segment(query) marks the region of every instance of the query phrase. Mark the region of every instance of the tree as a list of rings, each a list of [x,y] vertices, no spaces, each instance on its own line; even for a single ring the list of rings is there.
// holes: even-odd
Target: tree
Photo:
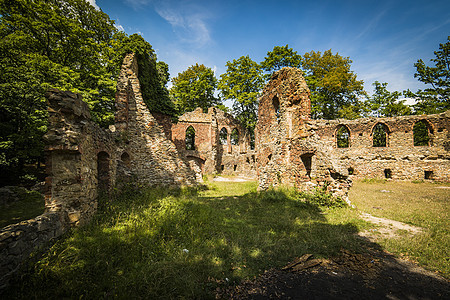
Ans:
[[[334,119],[338,117],[347,117],[341,112],[350,112],[354,115],[358,113],[361,109],[361,102],[359,98],[366,94],[363,89],[363,80],[357,80],[356,75],[350,68],[352,61],[347,57],[343,57],[338,54],[332,54],[331,50],[328,50],[323,53],[312,51],[303,55],[302,60],[302,68],[305,73],[305,78],[311,92],[312,118]],[[354,106],[355,110],[351,110]]]
[[[205,113],[209,107],[218,105],[222,102],[214,95],[217,85],[217,80],[212,69],[202,65],[197,64],[189,67],[187,70],[180,73],[172,79],[173,87],[169,90],[175,104],[178,114],[181,115],[186,112],[195,110],[197,107],[201,107]]]
[[[270,79],[272,73],[279,70],[284,67],[293,67],[300,68],[301,64],[301,55],[297,54],[297,52],[287,46],[275,46],[272,51],[268,51],[266,58],[261,62],[261,66],[263,70],[269,73],[266,79]]]
[[[258,98],[262,89],[264,84],[261,67],[248,56],[243,56],[238,59],[226,63],[227,71],[221,75],[221,79],[219,81],[218,88],[223,98],[233,100],[233,109],[235,117],[240,121],[247,130],[253,135],[257,120],[257,116]]]
[[[0,173],[8,175],[2,183],[15,179],[22,174],[23,164],[35,161],[42,157],[43,146],[41,137],[46,131],[46,103],[43,96],[46,89],[52,87],[81,93],[90,106],[93,116],[101,123],[108,123],[113,118],[112,110],[114,101],[115,83],[106,66],[104,53],[104,49],[108,49],[110,40],[115,31],[114,22],[104,13],[96,10],[84,0],[70,0],[62,1],[52,0],[44,1],[12,0],[0,0],[0,7],[0,88]]]
[[[407,105],[404,104],[405,100],[399,100],[399,98],[402,94],[398,91],[390,92],[387,89],[387,83],[380,83],[376,80],[373,84],[374,88],[374,93],[370,98],[369,96],[367,102],[371,110],[371,114],[377,117],[393,117],[411,114],[411,108]]]
[[[435,58],[430,60],[434,63],[434,67],[426,66],[422,59],[419,59],[414,65],[416,68],[415,78],[424,83],[431,86],[423,90],[418,90],[415,94],[408,90],[405,94],[406,95],[413,98],[417,101],[414,107],[415,113],[421,114],[424,113],[428,114],[444,112],[450,108],[450,36],[448,36],[445,44],[439,44],[439,50],[434,52]]]
[[[114,35],[114,45],[111,50],[112,56],[111,66],[117,69],[117,75],[125,55],[132,52],[136,53],[138,64],[138,78],[140,83],[142,95],[144,101],[151,112],[158,112],[173,116],[177,114],[174,106],[170,99],[168,91],[166,87],[169,78],[168,65],[163,62],[157,62],[157,57],[151,45],[139,34],[133,34],[129,36],[122,32]]]

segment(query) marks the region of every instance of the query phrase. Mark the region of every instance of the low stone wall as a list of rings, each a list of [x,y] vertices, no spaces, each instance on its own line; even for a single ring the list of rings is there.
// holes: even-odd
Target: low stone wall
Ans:
[[[367,118],[352,120],[341,119],[337,120],[312,120],[307,123],[319,135],[322,142],[328,145],[330,149],[346,168],[352,173],[355,178],[391,178],[397,180],[421,180],[425,179],[450,182],[450,110],[444,113],[431,115],[419,115],[384,118]],[[427,125],[429,141],[427,145],[419,146],[414,146],[414,125],[418,122],[423,122]],[[387,127],[386,138],[386,147],[373,147],[373,129],[376,124],[383,124]],[[337,142],[337,130],[344,125],[348,131],[348,146],[339,148]]]
[[[4,227],[0,231],[0,291],[8,286],[10,278],[19,268],[22,262],[29,257],[30,254],[38,249],[48,246],[51,241],[56,239],[64,233],[68,227],[68,223],[67,216],[62,213],[56,212],[47,212],[33,219]]]

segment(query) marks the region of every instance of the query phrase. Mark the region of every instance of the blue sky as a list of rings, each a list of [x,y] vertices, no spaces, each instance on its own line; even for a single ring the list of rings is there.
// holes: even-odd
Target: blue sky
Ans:
[[[450,33],[450,0],[361,0],[357,1],[349,0],[270,1],[238,0],[219,1],[213,0],[90,0],[116,21],[117,26],[128,34],[139,33],[153,46],[159,59],[168,63],[172,78],[195,63],[203,64],[215,70],[217,78],[226,71],[226,62],[248,54],[255,62],[261,62],[269,51],[275,46],[283,46],[287,44],[300,54],[313,50],[322,52],[329,49],[353,60],[352,69],[360,79],[364,80],[366,91],[373,92],[372,82],[377,81],[389,83],[388,89],[401,91],[409,88],[414,91],[424,87],[414,76],[414,63],[421,58],[427,63],[432,58],[440,43],[445,43]]]

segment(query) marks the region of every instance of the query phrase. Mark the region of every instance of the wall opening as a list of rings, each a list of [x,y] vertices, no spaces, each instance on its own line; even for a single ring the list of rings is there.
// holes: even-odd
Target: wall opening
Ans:
[[[121,156],[121,160],[124,164],[125,166],[130,167],[131,163],[131,159],[128,153],[126,152],[124,152]]]
[[[301,159],[306,170],[306,175],[309,177],[311,177],[312,163],[312,158],[313,154],[303,154],[305,155],[301,155]]]
[[[354,173],[354,168],[350,167],[349,169],[348,167],[348,173],[349,175],[353,175]]]
[[[385,169],[384,172],[385,178],[389,179],[392,178],[392,173],[391,169]]]
[[[238,170],[237,169],[237,165],[234,165],[233,168],[234,171]]]
[[[187,150],[195,150],[195,129],[191,126],[189,126],[186,131],[185,141],[186,149]]]
[[[424,174],[424,179],[431,180],[433,179],[433,171],[425,171]]]
[[[373,147],[387,147],[388,143],[388,128],[385,124],[381,123],[378,123],[374,126],[372,134],[373,143]]]
[[[348,148],[350,144],[350,131],[348,127],[344,125],[340,125],[337,130],[336,133],[336,137],[337,147],[340,148]]]
[[[99,191],[103,192],[107,192],[109,189],[110,184],[109,163],[109,159],[110,157],[108,153],[104,151],[102,151],[97,154],[97,171],[98,187]]]
[[[424,120],[420,120],[415,123],[413,127],[413,132],[414,146],[429,146],[430,136],[429,136],[431,131],[428,122]]]
[[[438,131],[439,132],[443,132],[444,129],[443,128],[439,128]]]
[[[226,128],[224,126],[220,131],[219,136],[219,140],[221,145],[227,145],[228,133]]]
[[[275,115],[277,122],[280,123],[281,117],[280,108],[280,104],[279,100],[277,96],[273,96],[275,97],[272,99]]]
[[[222,163],[221,167],[221,171],[224,171],[224,165]]]
[[[230,138],[231,145],[239,145],[239,132],[236,128],[234,129],[233,129],[231,133]]]
[[[271,161],[272,157],[272,154],[269,154],[268,156],[268,160]]]

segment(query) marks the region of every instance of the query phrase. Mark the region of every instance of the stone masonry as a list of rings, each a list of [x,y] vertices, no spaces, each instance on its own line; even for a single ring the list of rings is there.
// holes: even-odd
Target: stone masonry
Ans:
[[[46,164],[47,172],[44,214],[33,219],[8,226],[0,230],[0,289],[8,285],[9,279],[19,267],[21,262],[34,250],[44,246],[50,241],[58,237],[72,226],[87,224],[97,209],[99,194],[109,192],[111,188],[132,180],[149,186],[156,185],[192,185],[196,183],[194,173],[180,156],[173,142],[167,138],[163,129],[149,111],[143,101],[137,76],[137,63],[134,55],[130,54],[125,57],[118,84],[116,99],[117,106],[116,125],[107,130],[101,128],[92,121],[87,104],[83,102],[80,95],[69,92],[63,92],[53,89],[47,93],[49,117],[49,130],[45,136],[46,148]]]
[[[32,251],[44,247],[71,227],[88,223],[97,209],[99,195],[109,193],[112,187],[119,187],[130,181],[149,186],[160,185],[168,186],[193,185],[202,180],[202,174],[215,173],[257,176],[260,189],[282,186],[291,186],[308,191],[319,187],[324,188],[334,196],[347,200],[352,177],[366,178],[381,177],[406,180],[431,180],[450,181],[450,110],[443,114],[389,118],[369,118],[354,120],[311,120],[310,92],[300,70],[293,68],[285,68],[273,74],[260,99],[255,138],[256,151],[251,149],[249,136],[240,124],[231,116],[216,108],[209,108],[206,113],[199,108],[180,117],[175,125],[168,116],[150,112],[143,100],[138,77],[138,65],[134,54],[129,54],[124,59],[117,87],[115,124],[105,131],[92,121],[88,107],[78,94],[53,90],[48,91],[49,130],[45,136],[46,145],[47,171],[44,214],[33,219],[8,226],[0,230],[0,289],[6,287],[10,278]],[[417,122],[425,124],[428,137],[427,145],[414,146],[414,129]],[[374,147],[374,130],[378,125],[384,127],[386,144],[381,147]],[[345,138],[345,146],[337,143]]]
[[[260,100],[258,121],[256,133],[256,142],[258,155],[257,166],[259,185],[261,189],[282,185],[295,186],[302,189],[325,185],[332,194],[346,199],[347,191],[351,184],[350,178],[390,178],[400,180],[429,180],[450,181],[450,111],[434,115],[406,116],[391,118],[366,118],[354,120],[311,120],[309,91],[300,70],[289,68],[284,68],[274,74],[266,87]],[[425,124],[429,140],[427,145],[414,146],[414,129],[417,121]],[[375,126],[381,125],[384,130],[386,143],[382,147],[375,146],[373,139]],[[338,137],[346,139],[347,145],[338,147]],[[345,134],[340,133],[343,126]]]
[[[390,178],[398,180],[422,180],[426,179],[450,182],[450,110],[442,114],[405,116],[388,118],[366,118],[354,120],[315,120],[308,123],[317,133],[322,141],[330,147],[343,165],[357,178]],[[414,125],[418,122],[424,122],[427,128],[429,140],[428,145],[414,146]],[[387,140],[385,147],[373,147],[373,129],[376,124],[385,124]],[[339,148],[337,144],[337,130],[344,125],[348,134],[348,147]]]
[[[197,176],[200,180],[202,174],[212,174],[217,173],[229,175],[244,175],[248,177],[254,177],[256,173],[255,168],[255,152],[251,149],[249,136],[239,122],[230,115],[217,108],[209,108],[208,113],[203,113],[202,108],[198,108],[194,111],[185,113],[179,119],[177,124],[173,124],[171,132],[172,139],[177,147],[178,151],[190,162],[192,168],[196,170]],[[186,136],[189,127],[195,131],[193,149],[188,149],[186,142]],[[233,131],[236,135],[232,136]]]

